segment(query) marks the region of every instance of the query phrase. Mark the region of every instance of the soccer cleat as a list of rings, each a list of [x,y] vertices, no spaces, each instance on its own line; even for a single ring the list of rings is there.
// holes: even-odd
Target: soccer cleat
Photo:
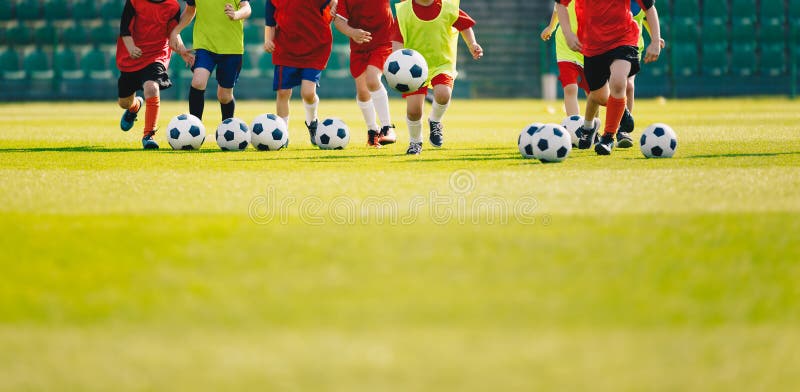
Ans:
[[[134,98],[140,102],[139,109],[137,112],[130,112],[127,108],[124,112],[121,118],[120,123],[120,127],[122,131],[126,131],[130,130],[133,126],[137,118],[138,113],[144,106],[144,101],[142,97],[138,97]]]
[[[418,155],[421,153],[422,149],[422,143],[420,142],[411,142],[408,149],[406,153],[408,155]]]
[[[618,131],[624,132],[629,134],[629,133],[633,132],[634,128],[634,119],[632,115],[626,107],[625,109],[618,128]]]
[[[317,145],[315,138],[318,125],[318,120],[315,119],[311,124],[305,123],[306,126],[309,132],[311,144],[315,146]]]
[[[585,129],[583,125],[576,130],[576,134],[578,137],[578,149],[587,149],[591,147],[596,141],[597,134],[597,130],[599,126],[599,122],[593,121],[593,128],[589,129]]]
[[[381,135],[379,131],[372,130],[368,130],[367,145],[370,147],[379,148],[383,147],[382,146],[380,142],[380,135]]]
[[[145,135],[142,139],[142,143],[143,149],[148,150],[155,149],[159,149],[159,146],[153,137],[153,134]]]
[[[395,143],[397,139],[397,136],[394,130],[395,127],[394,124],[382,127],[380,133],[380,143],[382,145]]]
[[[607,133],[602,135],[599,141],[595,146],[595,152],[599,155],[610,155],[612,150],[614,146],[614,135]]]
[[[443,142],[443,127],[441,122],[431,121],[429,120],[430,133],[429,138],[432,145],[437,148],[442,146]]]
[[[633,141],[629,133],[627,132],[622,131],[618,131],[616,135],[617,143],[617,147],[620,148],[629,148],[633,146]]]

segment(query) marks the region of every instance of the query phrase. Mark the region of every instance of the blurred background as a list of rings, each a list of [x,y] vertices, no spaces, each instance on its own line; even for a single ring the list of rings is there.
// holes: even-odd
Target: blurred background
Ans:
[[[637,79],[637,96],[687,97],[733,95],[795,95],[798,86],[797,65],[800,58],[800,0],[658,0],[657,6],[661,19],[662,36],[667,40],[667,47],[658,63],[643,65],[642,76]],[[123,0],[0,0],[0,101],[72,99],[92,100],[113,98],[117,73],[114,60],[115,46]],[[557,74],[553,42],[542,42],[538,34],[549,20],[553,5],[552,0],[461,0],[461,7],[477,21],[476,34],[487,54],[483,61],[472,61],[461,41],[460,74],[455,93],[459,97],[508,97],[541,98],[547,89],[542,83],[556,83],[550,75]],[[271,56],[262,50],[264,0],[251,1],[253,15],[245,23],[246,54],[241,78],[235,92],[240,99],[270,99],[274,94],[271,89],[272,67]],[[348,68],[348,39],[334,30],[334,49],[319,92],[322,97],[349,98],[354,94]],[[162,93],[162,99],[185,99],[191,73],[175,55],[170,69],[176,87]],[[192,28],[187,28],[182,35],[187,44],[192,42]]]

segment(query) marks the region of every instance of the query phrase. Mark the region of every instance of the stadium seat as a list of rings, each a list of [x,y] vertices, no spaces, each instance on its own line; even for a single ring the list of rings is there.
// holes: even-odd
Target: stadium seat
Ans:
[[[727,1],[716,2],[712,3],[708,1],[704,1],[701,15],[704,20],[715,18],[723,19],[726,24],[729,19],[730,12]]]
[[[16,4],[15,11],[16,9],[16,16],[19,20],[24,21],[31,21],[41,19],[42,15],[42,9],[40,3],[36,1],[19,0]]]
[[[74,23],[63,30],[62,35],[61,33],[63,43],[71,45],[79,45],[87,43],[87,34],[84,27],[81,23]]]
[[[119,25],[110,22],[102,21],[101,23],[91,28],[88,33],[90,43],[101,45],[112,45],[116,44],[119,33]]]
[[[84,75],[83,71],[79,68],[77,54],[68,46],[66,46],[61,49],[56,51],[53,57],[53,68],[57,77],[65,79],[81,79]]]
[[[771,18],[767,19],[762,19],[758,35],[758,41],[765,43],[781,43],[785,41],[786,26],[783,19],[775,18]]]
[[[45,23],[33,29],[33,40],[35,44],[42,45],[56,45],[58,42],[58,38],[55,27],[50,23]]]
[[[257,65],[260,71],[260,74],[264,77],[272,78],[274,74],[274,65],[272,61],[272,55],[267,52],[263,52],[260,56]]]
[[[703,74],[709,76],[720,76],[728,74],[728,49],[727,44],[721,44],[709,42],[703,43],[702,66]]]
[[[676,42],[681,42],[685,43],[696,42],[699,40],[699,33],[698,28],[699,20],[687,17],[682,17],[680,18],[674,18],[672,25],[672,39]]]
[[[108,0],[102,4],[101,4],[99,12],[101,18],[107,21],[119,21],[121,17],[124,5],[124,1],[114,0]]]
[[[328,78],[346,78],[349,74],[349,45],[335,44],[333,47],[327,66],[323,74]]]
[[[49,79],[53,77],[53,71],[50,65],[48,54],[40,47],[36,47],[35,49],[27,54],[24,59],[23,64],[28,77],[32,79]]]
[[[27,45],[33,43],[33,38],[31,29],[27,26],[19,23],[7,29],[6,34],[6,39],[9,44],[20,45]]]
[[[674,17],[691,17],[696,16],[700,13],[700,9],[698,0],[673,0],[672,15]]]
[[[245,45],[263,45],[263,24],[260,25],[256,23],[245,23],[244,28],[244,41]]]
[[[106,54],[96,46],[94,46],[81,57],[81,66],[86,77],[92,79],[108,79],[112,77],[112,74]]]
[[[242,64],[240,74],[243,77],[248,78],[254,78],[259,76],[260,74],[258,67],[254,66],[252,59],[252,54],[245,51],[242,58]]]
[[[4,79],[23,79],[25,75],[24,70],[21,69],[19,55],[13,46],[8,46],[0,55],[0,76]]]
[[[793,25],[800,23],[800,0],[789,0],[788,4],[789,14],[788,14],[790,21]]]
[[[732,45],[731,58],[731,71],[734,75],[743,76],[750,76],[756,74],[757,68],[755,50],[756,48],[754,44],[750,43],[741,43],[733,41]]]
[[[732,42],[755,42],[756,38],[756,35],[754,19],[750,17],[744,17],[742,18],[737,18],[733,19],[732,24],[731,34]]]
[[[703,20],[702,31],[701,37],[703,42],[722,43],[728,43],[728,27],[726,22],[723,18],[712,17]]]
[[[256,22],[262,26],[264,25],[265,10],[265,6],[263,1],[254,2],[252,0],[250,4],[251,6],[251,15],[249,19],[250,22]]]
[[[785,45],[781,44],[766,44],[761,46],[761,54],[760,58],[761,60],[760,69],[763,76],[779,76],[785,74],[787,69],[786,64],[786,60]]]
[[[45,0],[43,8],[44,14],[44,18],[48,20],[65,20],[70,19],[70,8],[68,4],[68,0]]]
[[[72,15],[74,19],[79,21],[95,19],[99,16],[96,1],[90,0],[78,0],[72,2],[71,11]]]
[[[780,0],[760,0],[760,17],[762,21],[766,19],[776,18],[781,19],[785,18],[786,14],[784,7],[784,1]]]
[[[696,43],[676,42],[672,47],[672,68],[676,76],[691,76],[698,73],[698,64],[697,57],[698,49]]]
[[[4,21],[13,20],[15,16],[14,13],[14,3],[10,0],[0,0],[0,20]]]
[[[732,0],[731,9],[731,16],[734,18],[754,18],[757,12],[756,0]]]

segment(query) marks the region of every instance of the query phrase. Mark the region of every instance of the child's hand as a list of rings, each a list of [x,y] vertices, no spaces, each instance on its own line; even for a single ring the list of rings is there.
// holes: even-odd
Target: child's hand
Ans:
[[[330,14],[335,17],[338,4],[338,1],[336,0],[331,0],[330,3]]]
[[[370,42],[372,38],[370,32],[360,29],[353,29],[353,31],[350,37],[353,41],[359,44]]]
[[[183,50],[178,52],[181,57],[186,64],[188,68],[192,68],[194,64],[195,60],[195,56],[193,51],[187,50],[184,47]]]
[[[569,48],[574,51],[578,52],[582,52],[582,44],[575,33],[570,31],[564,31],[566,42]]]
[[[482,58],[484,53],[482,48],[477,42],[473,42],[469,47],[470,52],[475,60]]]
[[[275,45],[273,40],[265,38],[264,47],[265,52],[269,53],[273,53],[275,49]]]
[[[134,43],[132,39],[127,39],[129,40],[123,40],[123,42],[131,58],[136,59],[140,58],[142,54],[142,50],[134,44]]]
[[[553,31],[554,30],[550,27],[552,26],[548,26],[544,28],[540,34],[541,39],[544,41],[546,41],[550,39],[552,35]]]
[[[654,41],[650,43],[647,47],[645,57],[644,59],[645,63],[650,63],[656,61],[660,55],[661,47],[661,40],[658,42]]]
[[[660,46],[662,49],[665,48],[666,44],[664,39],[662,38],[659,39],[660,45]]]
[[[232,4],[228,3],[225,4],[225,9],[224,11],[230,20],[237,20],[237,16],[236,11],[233,6]]]

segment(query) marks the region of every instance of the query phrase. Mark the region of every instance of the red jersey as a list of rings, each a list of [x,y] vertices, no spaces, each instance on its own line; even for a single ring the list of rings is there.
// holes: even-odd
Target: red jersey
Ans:
[[[576,1],[576,11],[581,8],[581,12],[576,12],[579,26],[577,27],[578,37],[583,47],[582,54],[589,57],[600,55],[620,46],[631,46],[638,47],[640,33],[638,24],[634,20],[630,10],[631,0],[555,0],[559,3],[566,6],[572,1]],[[634,0],[646,11],[654,5],[655,0]]]
[[[180,15],[180,6],[176,0],[164,0],[158,3],[147,0],[127,0],[120,25],[120,35],[117,40],[116,61],[118,69],[123,72],[134,72],[142,69],[155,62],[161,63],[168,68],[171,52],[168,42],[171,30],[178,22]],[[132,36],[134,44],[142,50],[142,55],[136,59],[131,58],[129,53],[122,41],[122,36]]]
[[[350,47],[352,52],[369,52],[381,46],[391,45],[392,37],[394,30],[394,20],[389,0],[339,0],[337,8],[337,15],[346,20],[351,27],[364,30],[370,32],[372,38],[370,42],[359,44],[350,39]]]
[[[322,70],[326,67],[332,48],[332,33],[330,24],[332,20],[330,12],[330,0],[267,0],[265,17],[266,25],[275,27],[273,62],[275,65]]]
[[[436,19],[442,8],[442,4],[441,0],[435,0],[433,3],[427,6],[421,5],[415,2],[412,3],[413,11],[418,18],[424,21],[430,21]],[[462,31],[473,27],[476,23],[467,13],[462,10],[459,10],[459,16],[452,26],[459,31]],[[395,19],[394,26],[393,41],[400,42],[404,42],[403,38],[396,20]]]

